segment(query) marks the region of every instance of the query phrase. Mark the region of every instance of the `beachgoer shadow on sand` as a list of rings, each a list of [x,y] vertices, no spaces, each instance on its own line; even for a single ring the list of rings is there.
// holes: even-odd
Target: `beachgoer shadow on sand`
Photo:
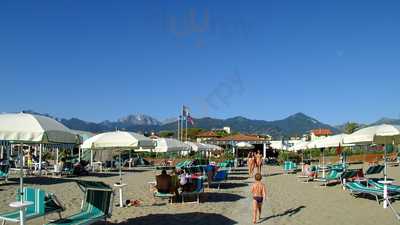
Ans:
[[[185,225],[189,224],[194,225],[201,225],[205,224],[210,225],[222,225],[220,224],[229,225],[233,225],[238,223],[230,219],[229,218],[219,214],[209,213],[185,213],[183,214],[152,214],[145,216],[128,219],[127,221],[119,223],[107,223],[110,225],[162,225],[160,224],[167,225]],[[96,224],[97,225],[104,225],[104,221]]]
[[[274,215],[261,219],[260,223],[264,222],[271,219],[279,217],[284,217],[286,216],[291,217],[297,214],[302,210],[307,207],[303,206],[300,206],[300,207],[289,209],[282,213]]]

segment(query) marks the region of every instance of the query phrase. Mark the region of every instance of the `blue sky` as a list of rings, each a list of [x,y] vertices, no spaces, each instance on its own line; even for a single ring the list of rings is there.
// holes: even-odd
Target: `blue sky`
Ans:
[[[34,1],[0,1],[0,69],[2,102],[0,110],[6,112],[28,109],[52,114],[59,117],[77,117],[91,121],[113,120],[127,114],[141,112],[161,119],[176,116],[182,103],[190,106],[194,117],[207,116],[225,118],[239,115],[251,118],[271,120],[280,119],[297,112],[303,112],[327,123],[336,124],[351,120],[361,122],[372,122],[382,117],[400,118],[400,107],[398,103],[400,78],[400,13],[400,3],[396,1],[286,1],[164,1]]]

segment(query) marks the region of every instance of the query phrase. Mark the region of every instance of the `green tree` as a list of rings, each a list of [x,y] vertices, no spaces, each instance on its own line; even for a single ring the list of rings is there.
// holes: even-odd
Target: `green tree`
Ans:
[[[357,123],[351,122],[349,122],[345,124],[344,131],[347,134],[351,134],[355,132],[356,130],[360,128],[360,125]]]
[[[196,136],[203,130],[200,128],[189,128],[188,127],[187,132],[188,139],[192,139],[192,140],[196,139]],[[184,129],[183,132],[184,138],[186,135],[186,129]]]
[[[160,131],[159,136],[163,138],[167,138],[172,137],[175,135],[175,132],[171,131]]]
[[[229,134],[224,130],[219,130],[215,132],[216,134],[222,137],[228,136]]]

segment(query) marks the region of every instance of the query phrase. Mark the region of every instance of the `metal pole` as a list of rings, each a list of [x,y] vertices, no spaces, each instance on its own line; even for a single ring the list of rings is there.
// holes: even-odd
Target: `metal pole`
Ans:
[[[178,118],[178,129],[177,134],[177,138],[180,142],[180,125],[181,127],[180,122],[180,115]]]
[[[40,143],[39,152],[39,163],[38,167],[39,171],[39,176],[41,176],[42,162],[42,149],[43,145],[41,144]]]
[[[120,185],[122,185],[122,165],[121,154],[121,150],[119,153],[119,171],[120,181]]]
[[[188,141],[188,121],[186,116],[185,120],[186,130],[185,136],[185,140]]]
[[[24,196],[23,189],[23,175],[24,177],[23,168],[23,163],[22,158],[24,157],[23,154],[22,148],[23,148],[22,144],[21,143],[19,147],[20,163],[20,200],[22,204],[23,202],[23,194]]]
[[[81,148],[79,145],[78,150],[78,160],[80,163],[81,159]]]
[[[181,123],[181,135],[180,139],[182,142],[183,138],[183,131],[184,127],[183,122],[183,116],[180,117]]]

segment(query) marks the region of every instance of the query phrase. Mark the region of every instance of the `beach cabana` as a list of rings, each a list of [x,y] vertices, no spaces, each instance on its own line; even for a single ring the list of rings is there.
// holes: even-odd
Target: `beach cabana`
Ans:
[[[11,204],[14,206],[18,206],[21,211],[20,225],[25,224],[24,208],[31,206],[29,202],[24,202],[23,179],[24,175],[23,170],[23,157],[22,148],[24,144],[33,145],[39,144],[39,175],[41,171],[42,151],[44,144],[49,145],[59,145],[63,144],[73,146],[77,143],[76,135],[72,133],[69,129],[60,123],[53,119],[48,117],[22,113],[15,113],[11,114],[0,114],[0,140],[7,141],[12,145],[19,147],[20,169],[20,204]]]
[[[122,188],[126,186],[122,181],[122,168],[121,153],[122,151],[131,150],[142,148],[150,149],[155,147],[155,142],[151,139],[139,134],[131,132],[119,131],[109,132],[99,134],[90,138],[83,143],[81,147],[83,149],[89,149],[92,151],[111,151],[115,153],[119,154],[119,174],[120,182],[114,185],[120,189],[120,207],[123,207],[122,196]]]

